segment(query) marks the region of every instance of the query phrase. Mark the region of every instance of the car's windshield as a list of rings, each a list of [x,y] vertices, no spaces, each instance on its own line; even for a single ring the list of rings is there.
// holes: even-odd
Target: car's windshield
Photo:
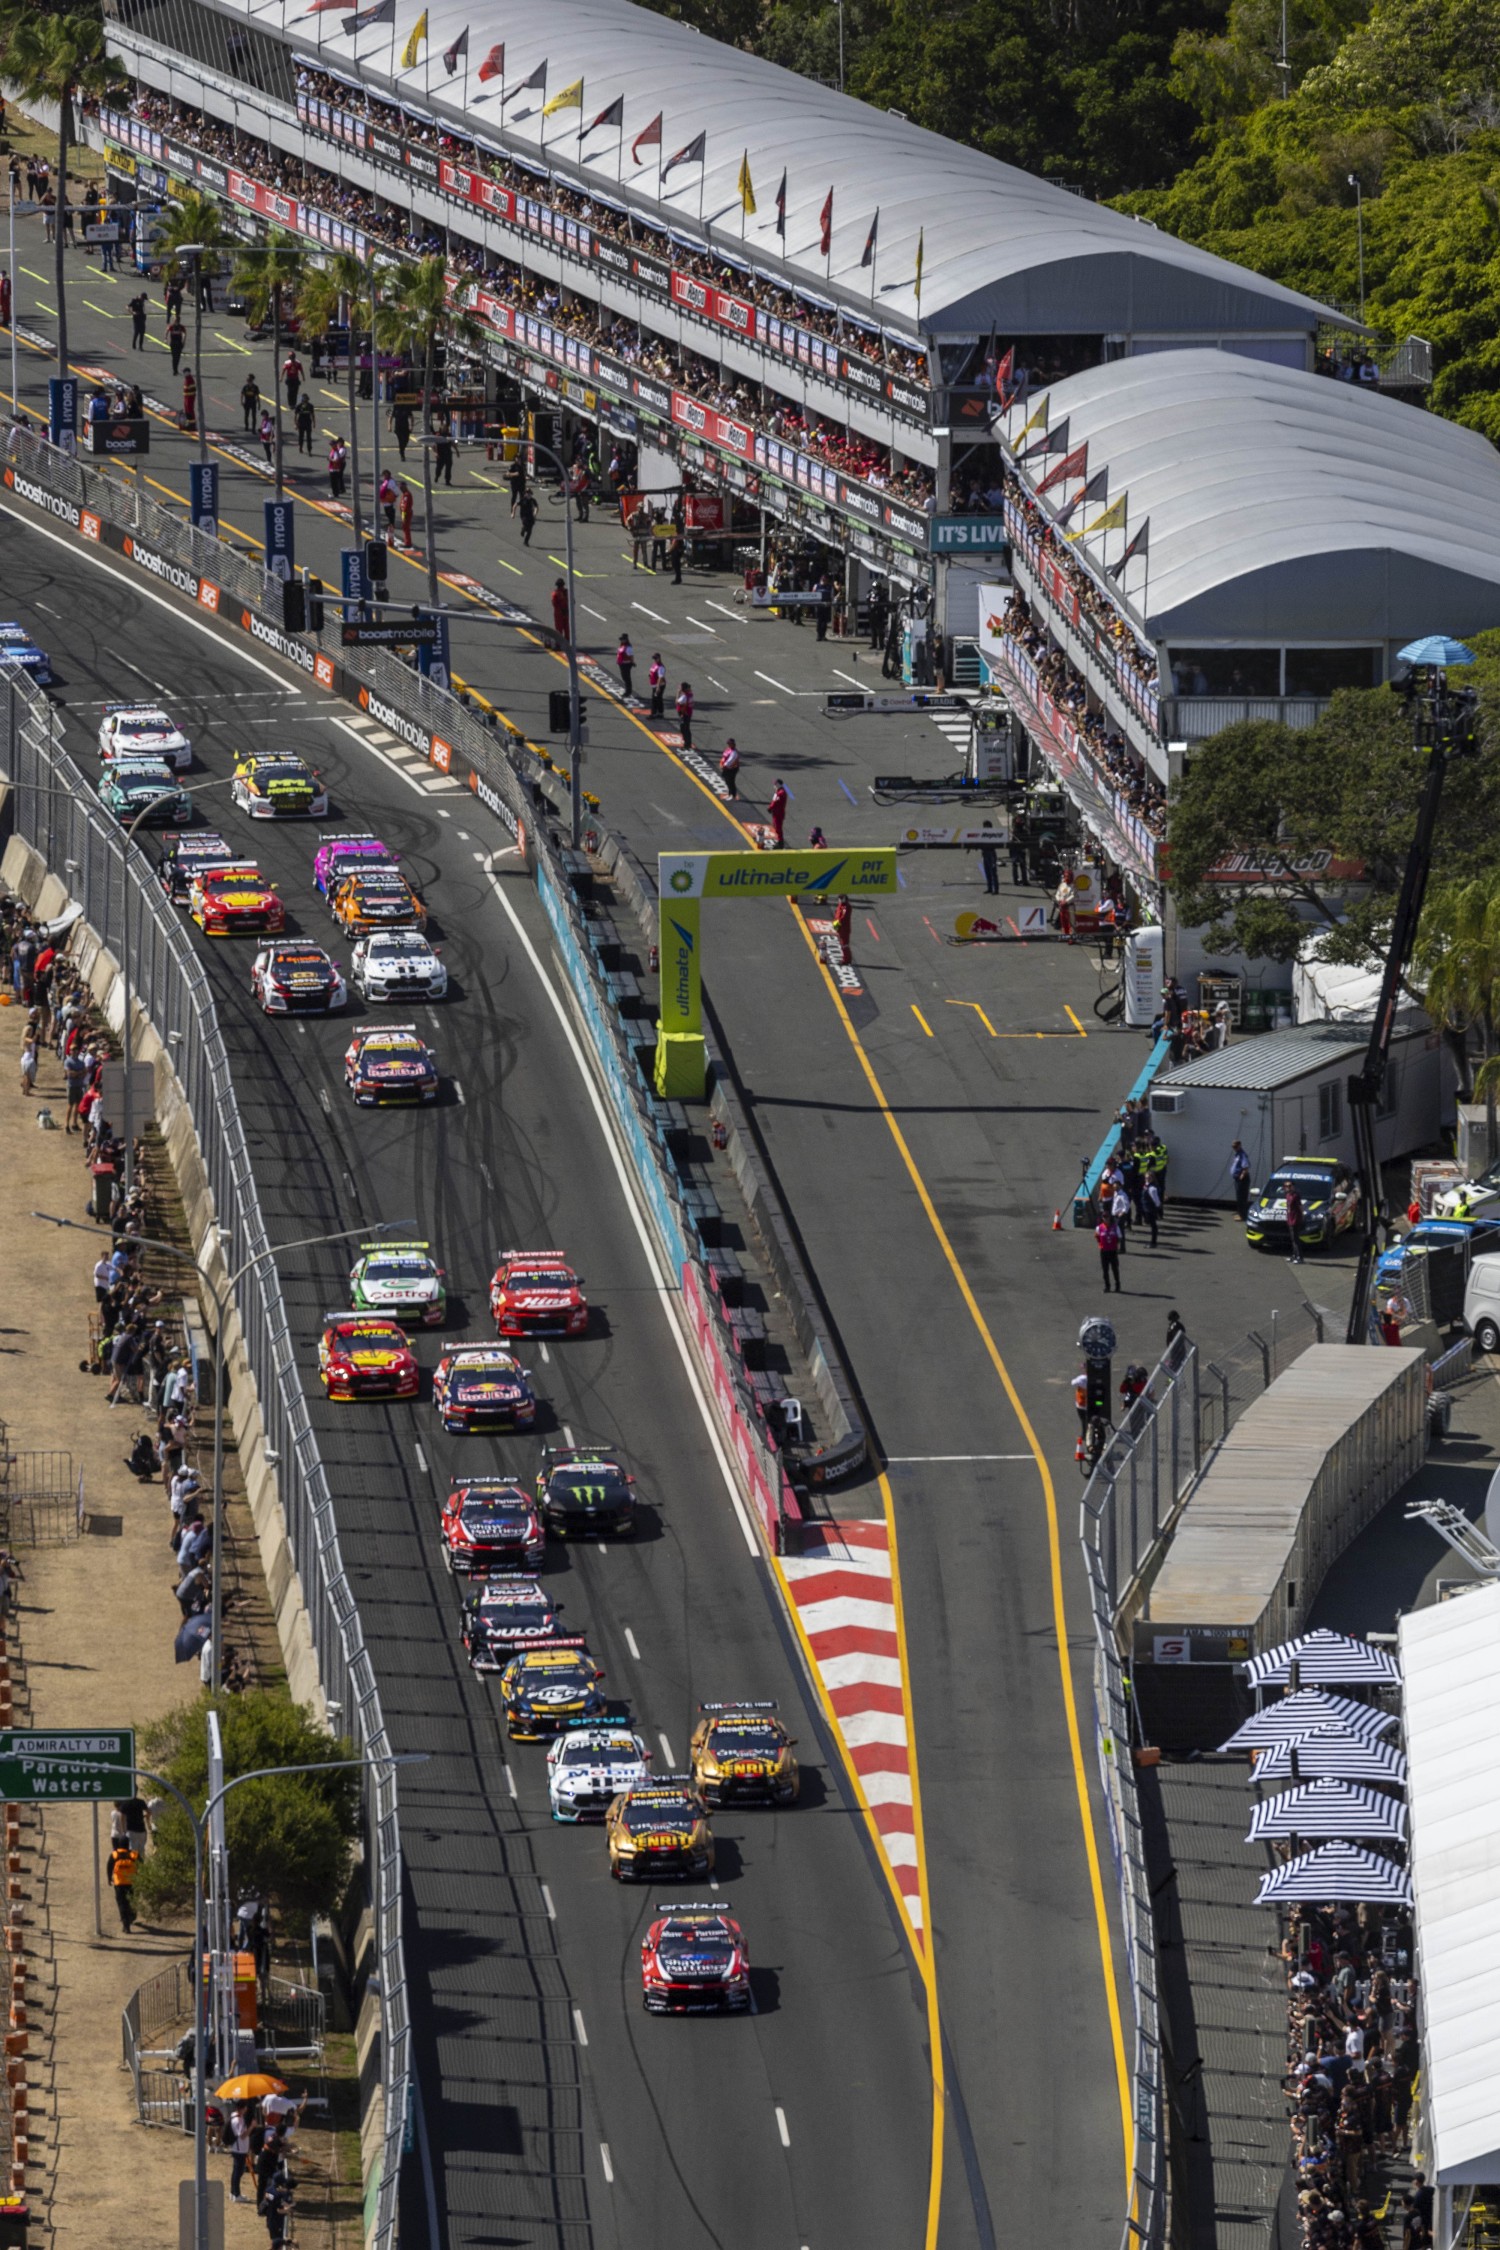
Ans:
[[[641,1763],[641,1753],[636,1745],[622,1740],[604,1745],[592,1745],[584,1741],[577,1741],[566,1744],[561,1754],[561,1764],[569,1766],[590,1766],[601,1763],[612,1764],[619,1762]]]
[[[509,1289],[522,1291],[543,1290],[567,1290],[576,1285],[572,1272],[562,1268],[514,1269],[507,1275],[506,1285]]]
[[[402,1257],[390,1256],[370,1259],[365,1265],[364,1275],[367,1280],[404,1280],[416,1278],[430,1278],[432,1270],[430,1261],[417,1253]]]
[[[580,1466],[569,1466],[555,1470],[552,1481],[553,1488],[586,1505],[597,1505],[624,1497],[629,1491],[628,1481],[617,1468],[606,1464],[591,1464]]]
[[[748,1755],[765,1756],[777,1753],[781,1745],[777,1730],[764,1723],[722,1724],[715,1727],[712,1736],[712,1748],[717,1755],[731,1757]]]
[[[524,1600],[511,1600],[487,1601],[481,1604],[481,1617],[500,1631],[508,1628],[529,1629],[549,1625],[552,1615],[551,1608],[543,1597]]]
[[[1332,1174],[1287,1171],[1274,1174],[1268,1183],[1267,1193],[1285,1194],[1289,1188],[1294,1187],[1305,1196],[1309,1194],[1328,1195],[1333,1191],[1335,1180]]]
[[[716,1952],[732,1952],[735,1940],[721,1923],[696,1923],[673,1918],[664,1928],[663,1939],[678,1944],[689,1944],[698,1949]]]
[[[645,1799],[633,1798],[627,1803],[624,1815],[625,1826],[632,1835],[660,1830],[683,1831],[690,1829],[697,1817],[696,1808],[688,1798],[680,1794]]]
[[[465,1529],[473,1533],[492,1527],[503,1527],[520,1519],[525,1512],[519,1504],[494,1501],[477,1501],[465,1504],[462,1510],[462,1519]]]

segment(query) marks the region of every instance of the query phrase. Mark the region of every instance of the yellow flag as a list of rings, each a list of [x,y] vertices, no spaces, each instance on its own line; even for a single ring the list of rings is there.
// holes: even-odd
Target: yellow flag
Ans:
[[[564,89],[543,105],[542,114],[544,118],[569,108],[582,109],[584,82],[581,78]]]
[[[428,11],[424,10],[414,26],[400,56],[400,68],[407,69],[414,67],[418,59],[419,45],[428,37]]]
[[[1097,532],[1123,527],[1126,519],[1127,494],[1122,495],[1088,525],[1066,535],[1071,539],[1083,538]]]
[[[737,183],[742,209],[746,216],[755,215],[757,208],[748,160],[748,149],[743,156]]]
[[[1050,394],[1044,394],[1033,414],[1014,439],[1007,442],[1017,445],[1034,430],[1040,427],[1045,429],[1050,403]]]
[[[919,231],[919,241],[916,259],[915,284],[915,298],[919,308],[920,304],[924,259],[925,237],[925,227]]]

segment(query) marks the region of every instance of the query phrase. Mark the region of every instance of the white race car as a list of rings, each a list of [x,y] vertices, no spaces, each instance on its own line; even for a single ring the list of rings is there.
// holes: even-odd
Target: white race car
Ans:
[[[650,1756],[640,1735],[629,1726],[592,1720],[576,1724],[559,1735],[548,1751],[548,1791],[553,1820],[572,1824],[588,1818],[602,1819],[614,1797],[647,1781]]]
[[[192,744],[162,708],[148,704],[107,705],[98,732],[99,755],[107,765],[119,757],[152,755],[178,771],[192,764]]]
[[[421,930],[408,928],[374,932],[358,940],[352,953],[351,976],[356,990],[368,1003],[423,997],[434,999],[447,995],[448,971]]]

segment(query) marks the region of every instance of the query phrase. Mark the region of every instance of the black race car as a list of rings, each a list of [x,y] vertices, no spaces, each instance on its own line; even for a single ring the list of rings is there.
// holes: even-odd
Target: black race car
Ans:
[[[1295,1186],[1303,1206],[1297,1230],[1299,1244],[1326,1248],[1357,1219],[1361,1190],[1345,1164],[1339,1161],[1300,1156],[1283,1159],[1252,1202],[1246,1225],[1246,1241],[1253,1246],[1287,1250],[1291,1244],[1287,1209],[1288,1191]]]
[[[194,876],[207,866],[233,864],[239,856],[219,833],[206,830],[187,833],[169,831],[163,838],[162,856],[158,868],[158,878],[165,895],[175,906],[188,906]]]
[[[542,1470],[537,1479],[537,1502],[545,1529],[559,1536],[631,1536],[635,1533],[637,1507],[633,1477],[626,1471],[619,1456],[593,1447],[542,1448]]]

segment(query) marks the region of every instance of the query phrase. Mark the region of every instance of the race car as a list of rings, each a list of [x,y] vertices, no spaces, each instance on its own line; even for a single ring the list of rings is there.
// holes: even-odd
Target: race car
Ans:
[[[285,928],[285,908],[274,887],[254,863],[233,861],[197,869],[190,878],[189,909],[191,916],[208,935],[280,934]]]
[[[793,1755],[794,1743],[776,1717],[776,1702],[700,1703],[700,1718],[691,1738],[689,1757],[695,1783],[710,1808],[733,1799],[759,1799],[778,1804],[795,1803],[800,1789],[799,1766]]]
[[[548,1793],[553,1820],[573,1824],[592,1818],[602,1819],[617,1796],[647,1782],[650,1757],[641,1736],[629,1724],[574,1722],[558,1738],[548,1753]]]
[[[636,1501],[633,1478],[626,1472],[618,1458],[587,1447],[543,1448],[541,1471],[537,1478],[538,1505],[546,1530],[559,1536],[632,1537],[636,1529]]]
[[[401,1320],[416,1320],[425,1325],[440,1325],[447,1311],[443,1269],[436,1268],[427,1242],[386,1241],[361,1244],[359,1257],[349,1275],[351,1302],[359,1311],[381,1312]]]
[[[712,1874],[716,1852],[704,1805],[689,1774],[653,1776],[645,1785],[634,1787],[617,1796],[607,1811],[605,1824],[611,1876],[618,1880],[654,1880],[666,1876]]]
[[[433,1405],[445,1429],[459,1433],[485,1428],[530,1426],[536,1418],[537,1402],[526,1370],[501,1346],[488,1342],[472,1342],[454,1346],[441,1358],[433,1378]]]
[[[326,1313],[319,1343],[319,1370],[328,1399],[381,1398],[411,1399],[417,1396],[420,1386],[420,1370],[399,1325],[388,1319],[341,1312]]]
[[[455,1479],[442,1507],[441,1524],[444,1562],[451,1574],[483,1578],[496,1571],[534,1571],[545,1559],[545,1539],[534,1505],[521,1485],[499,1477]]]
[[[329,796],[319,776],[298,756],[281,753],[256,753],[243,758],[236,766],[231,792],[233,801],[253,818],[326,817],[329,809]]]
[[[170,832],[164,836],[162,855],[158,868],[158,879],[167,898],[176,906],[189,906],[193,877],[201,869],[235,863],[235,853],[226,840],[216,832],[204,830],[181,834]]]
[[[554,1639],[558,1633],[557,1615],[563,1605],[554,1605],[534,1577],[489,1579],[465,1599],[461,1637],[472,1668],[480,1672],[501,1670],[510,1657],[521,1648],[536,1641]]]
[[[371,834],[352,832],[325,836],[315,856],[313,874],[314,886],[327,899],[343,876],[349,873],[381,866],[396,868],[396,857],[382,842]]]
[[[348,995],[340,969],[321,948],[303,941],[282,939],[262,948],[255,957],[251,974],[251,988],[266,1013],[326,1013],[344,1008]]]
[[[589,1309],[580,1281],[559,1251],[528,1252],[502,1250],[490,1290],[490,1303],[500,1335],[581,1335],[589,1328]]]
[[[1303,1245],[1328,1247],[1338,1234],[1353,1224],[1359,1209],[1360,1189],[1344,1164],[1337,1160],[1298,1156],[1284,1159],[1253,1200],[1246,1224],[1246,1239],[1252,1246],[1286,1248],[1289,1238],[1285,1199],[1290,1186],[1295,1185],[1302,1199],[1303,1215],[1298,1230],[1298,1240]]]
[[[436,1100],[439,1090],[439,1074],[434,1056],[419,1036],[414,1024],[390,1026],[368,1025],[357,1028],[344,1057],[344,1078],[358,1106],[377,1106],[388,1102]]]
[[[107,705],[98,732],[99,757],[107,764],[123,756],[143,755],[157,758],[178,771],[192,765],[191,743],[161,707],[143,703]]]
[[[749,2010],[751,1999],[749,1959],[738,1921],[711,1902],[661,1910],[650,1926],[641,1948],[643,2003],[646,2012],[660,2014]]]
[[[512,1657],[500,1677],[500,1695],[508,1733],[512,1741],[540,1741],[559,1732],[575,1718],[601,1718],[607,1706],[598,1684],[604,1676],[589,1653],[584,1636],[571,1636],[535,1644]]]
[[[0,623],[0,665],[26,670],[39,685],[49,685],[54,677],[48,656],[17,622]]]
[[[356,989],[367,1003],[422,997],[432,999],[446,997],[449,973],[423,932],[417,927],[376,931],[356,941],[351,964],[351,977]]]
[[[342,876],[330,894],[330,912],[348,936],[357,937],[382,929],[425,927],[426,909],[404,877],[393,867]]]
[[[136,756],[118,758],[104,769],[98,784],[98,795],[105,809],[124,824],[139,819],[143,825],[162,827],[187,826],[193,819],[193,797],[178,787],[168,766],[161,759]]]

